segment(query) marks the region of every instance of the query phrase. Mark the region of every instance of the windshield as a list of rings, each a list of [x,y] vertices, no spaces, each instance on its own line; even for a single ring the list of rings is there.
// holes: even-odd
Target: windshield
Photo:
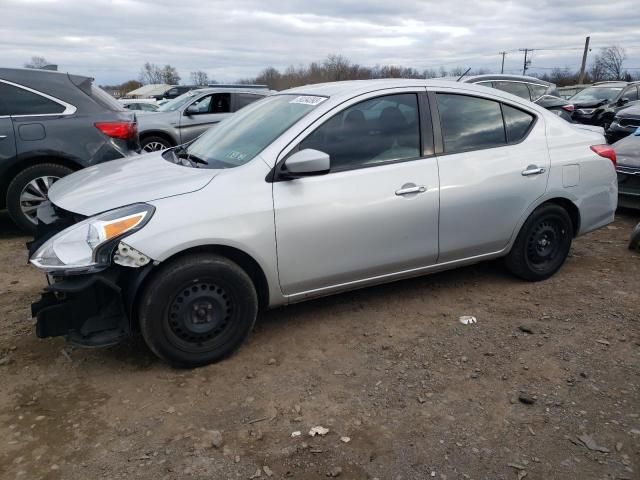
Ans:
[[[268,97],[249,105],[222,122],[215,128],[209,130],[187,147],[186,154],[208,163],[201,168],[231,168],[245,164],[251,160],[284,132],[326,99],[326,97],[283,94]]]
[[[619,94],[623,87],[589,87],[579,92],[570,99],[571,101],[578,102],[588,102],[611,101]]]
[[[171,111],[175,111],[184,105],[190,102],[197,94],[197,93],[193,91],[189,91],[161,105],[158,111],[162,112]]]

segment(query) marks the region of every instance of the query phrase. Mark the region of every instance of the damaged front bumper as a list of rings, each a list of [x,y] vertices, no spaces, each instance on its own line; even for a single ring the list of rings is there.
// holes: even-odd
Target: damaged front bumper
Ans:
[[[44,289],[41,299],[31,305],[32,316],[37,319],[36,333],[39,338],[63,336],[72,343],[88,347],[108,346],[119,342],[130,335],[134,331],[133,320],[135,313],[133,309],[136,293],[143,279],[152,267],[149,265],[144,268],[132,270],[116,266],[95,274],[63,277],[54,277],[52,283]]]
[[[153,265],[150,263],[138,268],[133,268],[114,264],[100,271],[80,274],[51,274],[47,275],[49,285],[44,289],[40,300],[31,305],[32,316],[36,319],[36,335],[41,338],[63,336],[72,343],[88,347],[108,346],[119,342],[130,335],[134,331],[135,319],[134,307],[136,294]],[[80,220],[68,212],[63,211],[48,203],[38,210],[39,225],[35,240],[29,244],[30,256],[45,241],[63,229]]]

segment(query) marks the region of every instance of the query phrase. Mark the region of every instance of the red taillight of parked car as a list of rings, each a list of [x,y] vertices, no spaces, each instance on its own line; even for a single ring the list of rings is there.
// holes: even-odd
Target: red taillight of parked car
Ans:
[[[602,144],[600,145],[595,145],[590,147],[592,151],[602,157],[608,158],[613,164],[615,168],[617,160],[615,151],[610,145]]]
[[[136,122],[126,122],[98,122],[94,124],[96,128],[109,137],[124,140],[133,140],[137,135],[137,126]]]
[[[562,110],[563,109],[568,112],[573,112],[575,109],[574,105],[569,104],[567,105],[562,106]]]

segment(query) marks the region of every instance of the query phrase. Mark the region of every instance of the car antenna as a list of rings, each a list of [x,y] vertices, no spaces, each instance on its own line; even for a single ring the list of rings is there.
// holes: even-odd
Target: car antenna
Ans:
[[[471,67],[470,67],[455,81],[459,82],[463,77],[467,75],[467,74],[471,69]]]

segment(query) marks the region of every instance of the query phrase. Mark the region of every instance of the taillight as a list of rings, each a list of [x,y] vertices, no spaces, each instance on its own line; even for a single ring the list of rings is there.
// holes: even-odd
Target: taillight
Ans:
[[[115,122],[98,122],[94,124],[96,128],[109,137],[125,140],[130,140],[135,139],[137,132],[137,124],[134,122],[117,121]]]
[[[595,145],[590,147],[592,151],[602,157],[608,158],[613,164],[615,168],[617,160],[616,157],[616,153],[614,149],[610,146],[605,144]]]
[[[568,112],[573,112],[575,108],[574,105],[569,104],[567,105],[562,106],[562,109]]]

